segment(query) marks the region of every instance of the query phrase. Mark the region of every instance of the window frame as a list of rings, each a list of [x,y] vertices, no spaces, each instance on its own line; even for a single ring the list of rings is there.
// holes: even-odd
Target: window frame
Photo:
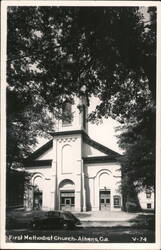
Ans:
[[[113,198],[113,202],[114,208],[121,208],[121,197],[118,195],[114,195]],[[116,198],[118,200],[118,204],[115,204]]]
[[[63,127],[70,126],[71,126],[72,122],[72,104],[69,102],[67,102],[63,104],[62,111],[62,125]],[[63,117],[68,115],[68,111],[69,112],[70,117],[67,118],[67,117],[64,119],[65,118]]]
[[[148,191],[146,193],[146,198],[149,199],[151,198],[151,193],[152,192]]]
[[[147,203],[147,209],[152,209],[152,203]],[[149,206],[150,204],[150,208]]]

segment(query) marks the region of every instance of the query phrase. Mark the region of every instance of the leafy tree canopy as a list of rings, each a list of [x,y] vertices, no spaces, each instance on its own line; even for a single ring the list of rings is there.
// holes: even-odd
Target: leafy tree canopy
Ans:
[[[100,98],[100,103],[89,117],[92,121],[103,117],[111,116],[126,124],[127,132],[122,135],[121,142],[128,151],[127,158],[131,161],[133,156],[132,152],[136,149],[136,155],[139,148],[129,141],[136,134],[135,130],[141,131],[140,140],[134,140],[138,144],[144,141],[144,129],[139,130],[140,124],[145,124],[144,117],[150,117],[151,112],[155,107],[155,62],[156,38],[155,34],[156,30],[156,8],[149,8],[149,21],[145,23],[139,8],[135,7],[21,7],[8,7],[7,63],[8,101],[8,137],[12,141],[11,145],[8,141],[8,149],[10,160],[12,157],[15,144],[19,145],[19,153],[18,158],[30,150],[28,147],[34,143],[38,130],[45,131],[48,125],[48,130],[53,129],[50,115],[43,111],[48,109],[53,115],[59,117],[61,104],[66,100],[69,102],[74,95],[81,95],[81,87],[86,85],[86,94],[89,99],[92,94]],[[130,143],[131,147],[127,147]]]
[[[141,15],[138,8],[112,7],[101,7],[97,8],[79,7],[11,7],[8,12],[8,80],[9,86],[16,88],[16,91],[23,94],[28,101],[30,101],[31,95],[35,94],[43,98],[52,112],[58,108],[65,98],[70,99],[72,95],[79,95],[81,86],[86,85],[88,97],[94,94],[98,96],[101,102],[96,111],[95,117],[107,116],[111,114],[123,120],[130,117],[140,115],[140,109],[146,109],[151,96],[155,97],[155,89],[154,74],[149,75],[149,66],[152,70],[151,64],[155,59],[155,43],[152,38],[150,40],[151,32],[145,32],[145,26]]]

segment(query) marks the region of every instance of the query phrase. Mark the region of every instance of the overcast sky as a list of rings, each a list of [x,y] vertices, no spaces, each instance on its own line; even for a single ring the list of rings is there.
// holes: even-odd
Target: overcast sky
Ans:
[[[120,153],[122,152],[121,149],[119,149],[117,142],[116,134],[115,129],[118,125],[119,127],[119,123],[114,120],[110,118],[106,119],[103,119],[103,123],[98,125],[94,124],[89,124],[89,129],[88,133],[91,138],[104,145],[105,146],[109,147],[111,149]]]
[[[115,136],[119,133],[117,132],[116,134],[115,128],[119,126],[121,124],[115,120],[114,120],[111,118],[105,119],[105,117],[99,125],[90,123],[88,125],[88,133],[91,138],[115,151],[116,151],[120,153],[123,151],[118,147],[117,141],[119,140]],[[95,107],[98,103],[98,101],[96,98],[92,98],[90,103],[89,112],[95,109]]]

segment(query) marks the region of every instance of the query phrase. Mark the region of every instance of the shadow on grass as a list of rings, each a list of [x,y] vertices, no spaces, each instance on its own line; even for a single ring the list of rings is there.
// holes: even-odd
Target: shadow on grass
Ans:
[[[139,215],[133,219],[132,219],[128,221],[132,223],[131,227],[134,228],[146,229],[150,230],[154,230],[155,228],[155,215],[153,214],[143,214]]]
[[[45,214],[45,212],[43,211],[8,211],[6,215],[6,229],[16,229],[29,228],[32,220],[33,220],[34,217],[42,218]]]

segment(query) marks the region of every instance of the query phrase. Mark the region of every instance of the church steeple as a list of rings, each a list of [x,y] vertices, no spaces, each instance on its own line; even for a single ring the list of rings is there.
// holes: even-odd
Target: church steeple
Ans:
[[[87,120],[88,112],[88,107],[86,98],[83,95],[79,97],[75,97],[73,100],[73,103],[66,102],[63,107],[62,110],[62,119],[58,121],[58,131],[67,131],[80,130],[84,130],[87,134],[88,132],[88,124]]]

